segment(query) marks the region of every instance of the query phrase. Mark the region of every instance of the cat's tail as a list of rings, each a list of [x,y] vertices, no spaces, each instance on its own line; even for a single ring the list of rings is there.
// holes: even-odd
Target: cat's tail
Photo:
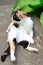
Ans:
[[[25,49],[31,52],[33,52],[37,53],[39,51],[37,50],[39,49],[35,48],[29,46]]]

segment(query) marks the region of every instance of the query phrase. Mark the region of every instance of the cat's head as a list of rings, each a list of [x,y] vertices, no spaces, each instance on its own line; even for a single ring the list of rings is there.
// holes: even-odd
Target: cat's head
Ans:
[[[12,20],[17,22],[21,20],[18,14],[16,13],[18,12],[15,12],[12,17]]]

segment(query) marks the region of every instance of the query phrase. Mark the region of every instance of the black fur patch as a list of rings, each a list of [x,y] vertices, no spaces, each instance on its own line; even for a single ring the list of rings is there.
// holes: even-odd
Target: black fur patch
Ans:
[[[1,60],[3,63],[10,54],[10,46],[7,46],[9,47],[5,50],[1,56]]]
[[[13,20],[20,21],[20,18],[15,14],[17,13],[14,13],[13,18]]]
[[[19,24],[15,23],[13,24],[17,29],[19,26]]]
[[[13,41],[15,44],[16,46],[16,38],[14,38]]]
[[[28,44],[29,44],[28,41],[22,41],[17,44],[23,46],[23,48],[27,48]]]

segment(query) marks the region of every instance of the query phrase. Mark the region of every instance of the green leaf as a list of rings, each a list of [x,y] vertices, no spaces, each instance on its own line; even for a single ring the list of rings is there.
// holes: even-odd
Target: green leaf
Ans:
[[[43,28],[43,11],[40,17],[40,23]]]

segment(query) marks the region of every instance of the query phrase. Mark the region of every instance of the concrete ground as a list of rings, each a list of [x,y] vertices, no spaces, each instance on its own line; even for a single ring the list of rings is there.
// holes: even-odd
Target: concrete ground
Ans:
[[[2,0],[0,0],[0,5],[1,3],[0,8],[0,65],[14,65],[12,64],[17,65],[43,65],[43,44],[41,43],[43,43],[39,35],[37,34],[39,33],[35,34],[35,39],[34,37],[35,41],[35,44],[33,46],[39,49],[39,52],[37,53],[32,53],[27,51],[20,46],[17,47],[16,52],[16,58],[17,58],[16,62],[13,62],[13,64],[10,60],[10,56],[7,57],[5,62],[1,62],[1,56],[3,52],[8,46],[8,44],[6,42],[6,30],[11,21],[11,11],[14,4],[15,3],[14,0],[11,2],[10,3],[10,5],[8,1],[7,3],[9,4],[5,4],[5,2],[3,4]],[[35,22],[37,18],[35,16]],[[34,17],[33,18],[34,20]],[[37,26],[36,27],[37,29]],[[4,1],[5,1],[5,0],[4,0]],[[9,1],[10,1],[10,0],[9,0]]]

